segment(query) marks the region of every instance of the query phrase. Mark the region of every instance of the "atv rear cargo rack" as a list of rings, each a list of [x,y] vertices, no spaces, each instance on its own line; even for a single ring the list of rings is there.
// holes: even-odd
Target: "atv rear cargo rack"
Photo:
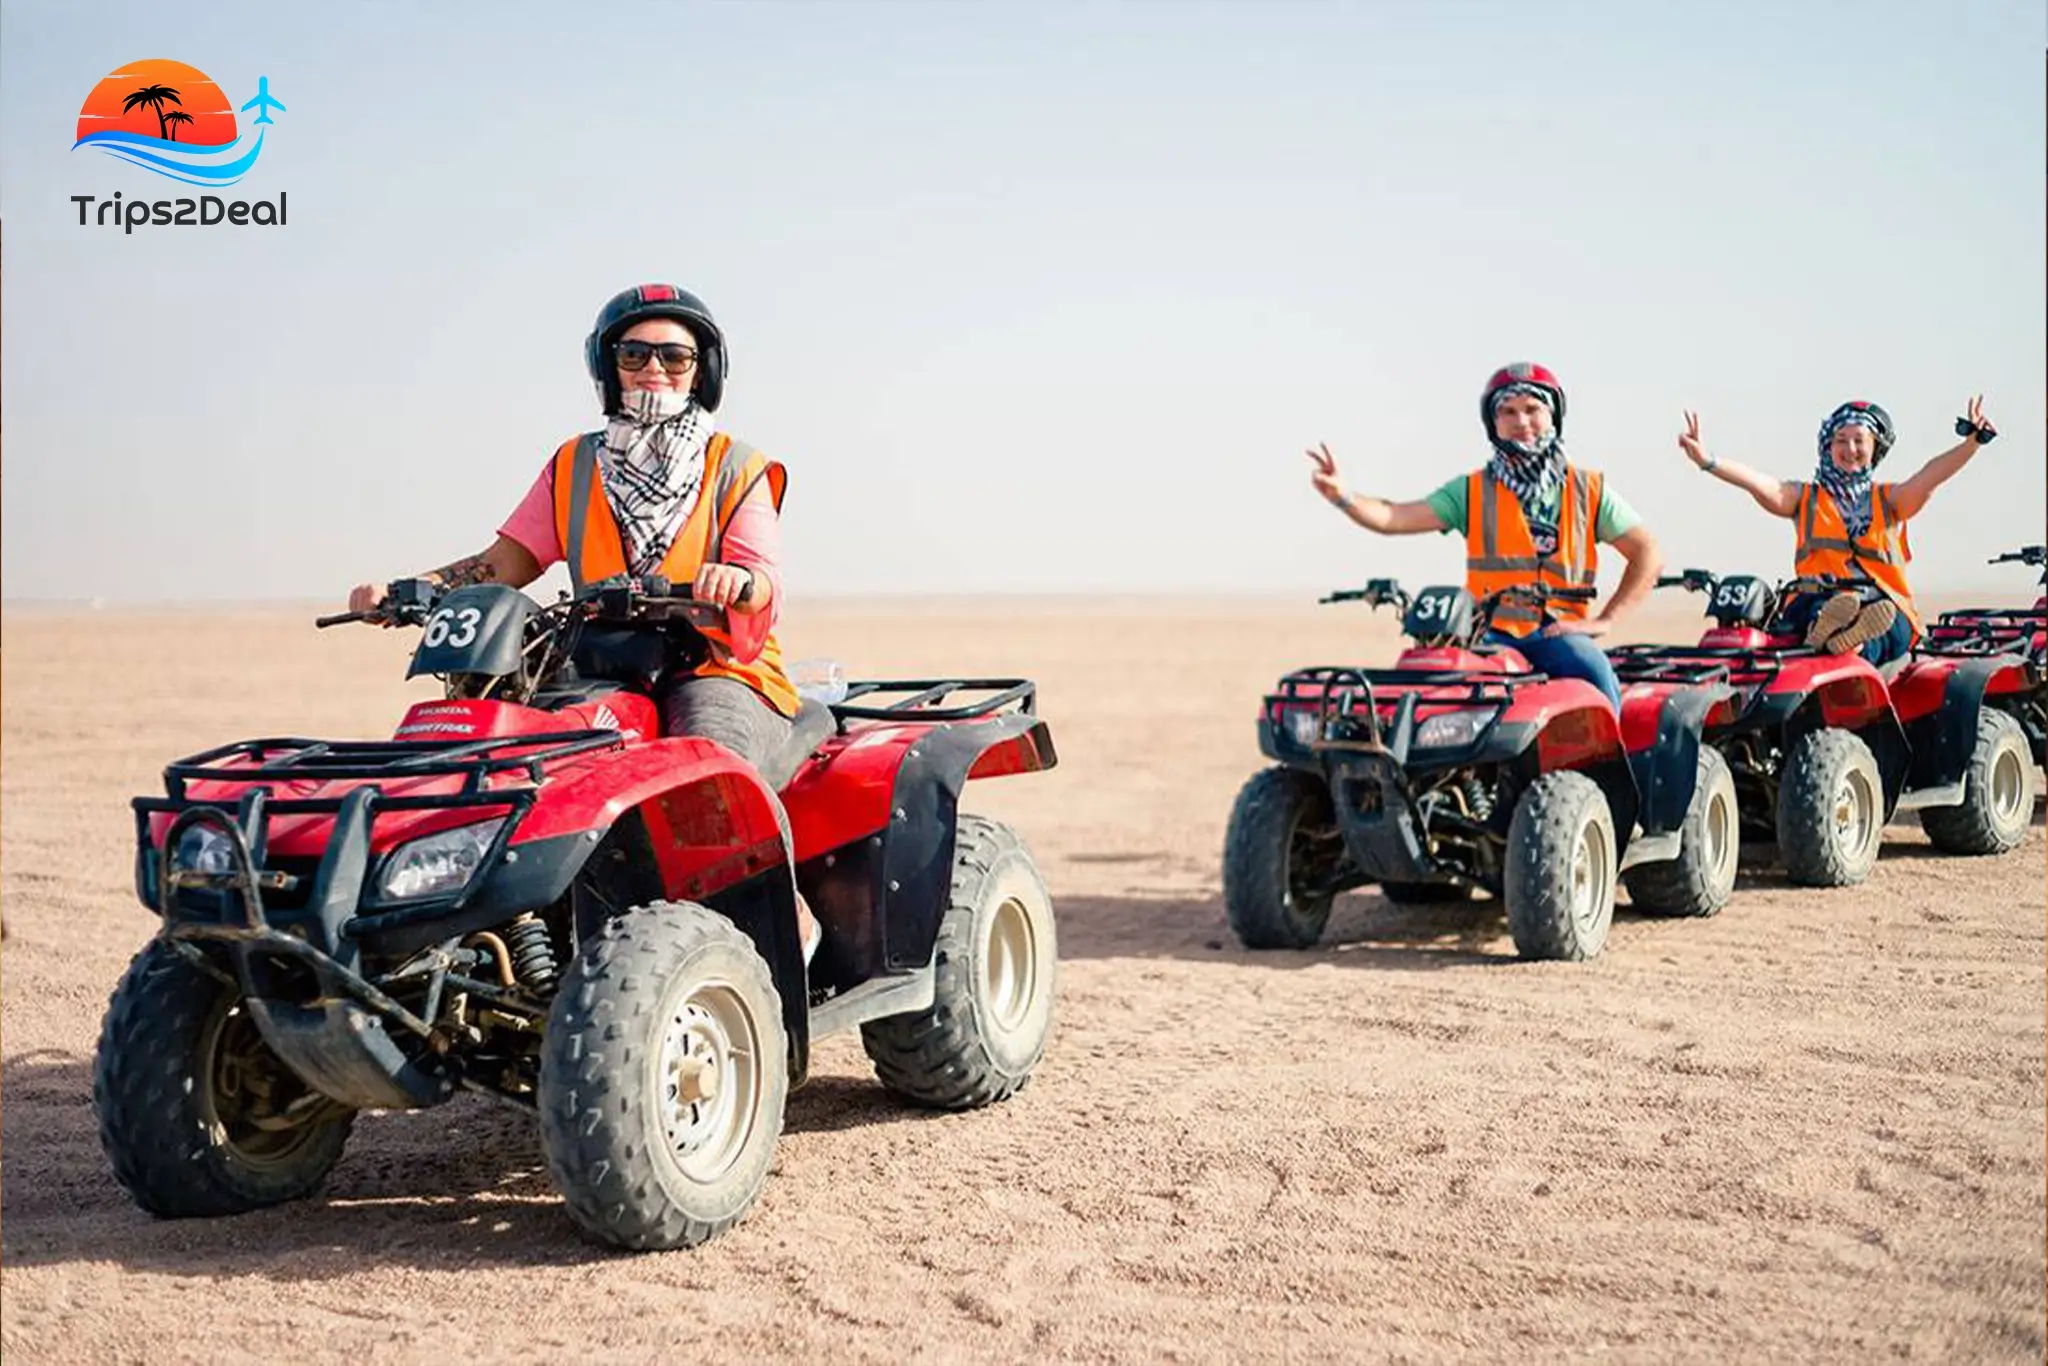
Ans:
[[[1777,674],[1785,661],[1814,657],[1821,652],[1805,646],[1759,649],[1754,647],[1653,644],[1635,644],[1615,647],[1607,652],[1618,677],[1626,682],[1643,681],[1686,681],[1682,674],[1660,672],[1690,665],[1708,666],[1724,671],[1724,676],[1713,680],[1746,686],[1767,682]]]
[[[1021,714],[1035,714],[1035,682],[1018,678],[976,679],[860,681],[849,684],[845,700],[830,705],[843,733],[845,720],[854,719],[905,722],[950,722],[988,717],[1012,705]],[[951,706],[939,706],[952,694],[962,691],[989,692],[990,696]],[[906,693],[901,699],[883,704],[856,704],[854,699]]]
[[[1732,665],[1724,661],[1695,658],[1688,655],[1672,658],[1664,658],[1652,655],[1613,660],[1617,677],[1624,682],[1671,683],[1689,686],[1730,682]]]
[[[1920,648],[1946,653],[1997,653],[2016,646],[2024,653],[2032,636],[2048,626],[2048,608],[2020,608],[2016,609],[1963,609],[1945,613],[1928,628]]]

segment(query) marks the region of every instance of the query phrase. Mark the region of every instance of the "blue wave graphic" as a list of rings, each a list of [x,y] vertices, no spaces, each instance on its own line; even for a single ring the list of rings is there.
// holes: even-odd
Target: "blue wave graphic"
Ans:
[[[235,183],[254,166],[263,146],[264,132],[258,128],[254,145],[233,161],[204,161],[196,158],[224,156],[242,145],[246,138],[221,147],[199,148],[121,130],[91,133],[74,143],[74,150],[87,144],[119,159],[185,183],[204,186],[225,186]],[[162,155],[162,151],[174,151],[185,155]]]

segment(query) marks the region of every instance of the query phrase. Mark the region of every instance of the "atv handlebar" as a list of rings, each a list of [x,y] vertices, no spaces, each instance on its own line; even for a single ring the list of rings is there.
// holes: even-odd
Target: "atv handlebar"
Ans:
[[[435,603],[447,589],[445,585],[427,578],[410,578],[391,582],[378,603],[366,611],[337,614],[316,618],[317,629],[351,622],[363,621],[386,625],[422,624]]]
[[[1394,578],[1371,579],[1363,588],[1351,590],[1337,590],[1318,599],[1319,605],[1354,601],[1361,601],[1372,607],[1391,605],[1399,612],[1405,613],[1411,602],[1410,596]]]
[[[1719,576],[1704,569],[1689,568],[1676,575],[1660,575],[1655,584],[1656,588],[1680,587],[1688,591],[1711,593],[1719,583]]]
[[[695,600],[689,584],[675,584],[663,575],[616,576],[589,585],[563,602],[593,617],[663,621],[682,620],[722,625],[722,610]],[[319,616],[314,623],[320,629],[359,621],[383,625],[422,625],[451,586],[423,577],[390,582],[382,599],[371,609]]]
[[[1549,603],[1560,601],[1591,602],[1599,596],[1595,586],[1552,586],[1541,583],[1508,587],[1474,600],[1472,624],[1476,635],[1482,635],[1492,627],[1493,618],[1501,606],[1508,601],[1519,601],[1540,609]],[[1409,615],[1417,600],[1393,579],[1373,579],[1360,589],[1332,591],[1317,600],[1321,604],[1357,601],[1374,607],[1392,606],[1403,619],[1405,629]],[[1452,619],[1447,615],[1427,622],[1408,632],[1420,643],[1441,642],[1445,637],[1440,629]]]

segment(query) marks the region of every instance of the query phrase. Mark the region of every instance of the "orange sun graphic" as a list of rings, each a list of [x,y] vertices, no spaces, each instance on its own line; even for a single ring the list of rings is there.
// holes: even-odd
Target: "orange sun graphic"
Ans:
[[[85,100],[78,119],[77,138],[81,141],[93,134],[118,130],[194,148],[215,148],[234,143],[239,133],[232,105],[214,81],[194,67],[171,60],[149,59],[125,64],[100,81]]]

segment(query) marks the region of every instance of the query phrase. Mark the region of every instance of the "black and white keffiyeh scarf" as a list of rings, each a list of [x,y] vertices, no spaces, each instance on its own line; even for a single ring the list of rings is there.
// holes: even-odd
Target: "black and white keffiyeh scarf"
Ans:
[[[702,489],[707,445],[713,432],[710,416],[688,393],[639,390],[622,394],[619,412],[610,419],[603,433],[597,457],[605,493],[621,534],[630,573],[649,574],[659,570],[679,531],[694,510]]]
[[[1487,476],[1514,493],[1533,532],[1541,538],[1543,530],[1555,531],[1537,512],[1538,506],[1553,503],[1564,479],[1565,455],[1561,440],[1553,433],[1534,446],[1493,437],[1493,455],[1486,469]],[[1544,389],[1531,384],[1510,384],[1494,395],[1494,405],[1510,395],[1524,394],[1551,402]],[[1539,528],[1539,520],[1547,524]]]
[[[1843,470],[1836,465],[1830,453],[1833,436],[1844,426],[1862,425],[1876,434],[1881,430],[1877,422],[1866,414],[1851,411],[1823,423],[1818,438],[1819,454],[1816,481],[1831,494],[1851,540],[1860,537],[1869,527],[1872,517],[1873,474],[1870,466],[1853,472]]]

